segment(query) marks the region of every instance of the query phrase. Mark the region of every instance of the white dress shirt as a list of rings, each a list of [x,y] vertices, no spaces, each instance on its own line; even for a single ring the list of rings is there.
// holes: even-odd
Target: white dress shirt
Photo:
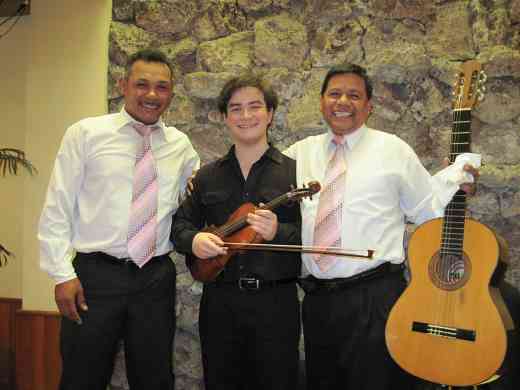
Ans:
[[[100,251],[118,258],[127,258],[127,237],[135,161],[138,148],[142,145],[143,139],[130,124],[135,121],[124,109],[119,113],[84,119],[67,128],[57,155],[39,225],[38,238],[40,242],[40,265],[58,284],[76,277],[71,261],[75,251],[86,253]],[[174,248],[169,240],[172,217],[179,205],[179,199],[193,170],[199,168],[199,158],[186,135],[173,127],[166,127],[163,121],[158,121],[159,129],[152,132],[151,143],[152,151],[157,165],[159,186],[158,202],[156,255],[168,253]]]
[[[346,137],[347,147],[345,153],[347,164],[346,190],[344,196],[343,205],[342,248],[353,250],[375,250],[373,260],[338,257],[333,266],[325,271],[321,271],[313,259],[313,254],[303,254],[303,273],[324,279],[340,277],[348,277],[377,266],[386,261],[401,263],[404,259],[403,239],[405,231],[405,221],[409,220],[415,223],[421,223],[432,218],[442,216],[446,204],[433,194],[431,175],[426,170],[411,147],[395,135],[379,131],[363,126]],[[297,179],[299,187],[313,180],[323,182],[328,161],[333,153],[332,133],[329,129],[328,133],[309,137],[294,144],[283,153],[297,160]],[[319,198],[319,193],[311,199],[304,199],[301,204],[302,218],[302,245],[312,245]]]

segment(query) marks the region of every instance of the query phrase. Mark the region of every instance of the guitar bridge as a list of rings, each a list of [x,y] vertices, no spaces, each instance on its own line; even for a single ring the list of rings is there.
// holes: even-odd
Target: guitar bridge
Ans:
[[[414,321],[412,325],[412,331],[430,334],[434,336],[470,341],[476,341],[476,332],[472,330],[456,328],[430,324],[419,322]]]

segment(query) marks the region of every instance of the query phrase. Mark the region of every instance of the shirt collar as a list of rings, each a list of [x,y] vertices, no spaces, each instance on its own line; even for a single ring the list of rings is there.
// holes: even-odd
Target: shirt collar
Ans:
[[[362,126],[353,132],[346,135],[345,140],[349,150],[353,150],[353,149],[362,137],[366,132],[368,128],[364,123]],[[329,126],[326,136],[326,143],[327,147],[332,144],[334,136],[333,130]]]
[[[269,147],[265,152],[258,161],[268,158],[274,162],[278,164],[282,164],[282,154],[275,148],[269,143]],[[232,145],[227,154],[223,156],[218,160],[219,164],[222,164],[233,159],[236,159],[235,152],[235,145]]]
[[[158,127],[160,132],[168,142],[173,141],[174,132],[171,128],[167,127],[162,120],[162,118],[158,118],[160,119],[152,125]],[[140,123],[133,118],[126,110],[124,105],[119,114],[120,114],[118,119],[119,123],[119,128],[129,125],[136,122]]]

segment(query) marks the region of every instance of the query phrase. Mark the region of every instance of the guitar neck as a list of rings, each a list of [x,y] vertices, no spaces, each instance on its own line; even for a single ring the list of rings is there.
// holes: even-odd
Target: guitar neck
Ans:
[[[462,109],[457,109],[453,110],[453,118],[452,133],[450,151],[450,163],[453,163],[459,154],[470,152],[471,136],[471,108],[464,108]]]
[[[449,255],[461,256],[463,249],[464,226],[466,211],[466,193],[459,189],[446,207],[443,224],[443,230],[441,246],[441,253]],[[449,159],[451,164],[455,161],[456,157],[462,153],[470,152],[471,136],[471,108],[453,109],[453,119],[452,134]]]

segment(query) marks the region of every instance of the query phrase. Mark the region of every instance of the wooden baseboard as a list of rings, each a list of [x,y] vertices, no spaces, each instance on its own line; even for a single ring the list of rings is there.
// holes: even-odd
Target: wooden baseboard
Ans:
[[[60,315],[55,312],[31,311],[17,310],[16,315],[15,348],[15,372],[16,390],[54,390],[58,389],[60,374],[61,376],[61,363],[59,347]]]
[[[22,300],[13,298],[0,298],[0,390],[14,390],[15,376],[15,328],[16,312],[22,307]]]

